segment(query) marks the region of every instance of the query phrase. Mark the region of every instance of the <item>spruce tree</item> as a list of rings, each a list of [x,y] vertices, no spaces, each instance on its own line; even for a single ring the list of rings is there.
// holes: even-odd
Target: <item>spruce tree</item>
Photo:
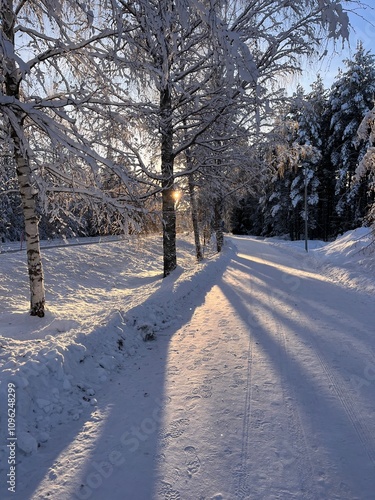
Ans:
[[[311,146],[315,153],[306,166],[307,167],[309,207],[309,228],[311,237],[327,240],[334,235],[333,221],[335,181],[335,172],[331,162],[330,156],[327,152],[327,142],[329,126],[328,101],[328,92],[320,75],[311,86],[311,92],[307,94],[302,104],[298,119],[299,127],[299,143]]]
[[[375,56],[364,49],[363,44],[359,43],[353,58],[344,61],[347,69],[338,76],[331,89],[329,101],[329,111],[331,115],[330,134],[328,145],[332,164],[335,171],[335,208],[337,215],[337,232],[345,231],[356,227],[361,224],[366,214],[368,201],[367,196],[368,188],[366,178],[360,183],[355,183],[355,172],[359,162],[365,153],[366,146],[364,142],[358,143],[357,136],[357,131],[362,120],[366,114],[373,106],[375,91]]]

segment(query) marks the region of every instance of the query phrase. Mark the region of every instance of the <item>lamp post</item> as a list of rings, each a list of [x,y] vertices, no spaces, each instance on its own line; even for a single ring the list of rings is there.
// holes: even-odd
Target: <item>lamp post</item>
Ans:
[[[308,252],[308,209],[307,188],[307,175],[306,166],[303,167],[304,177],[304,218],[305,222],[304,227],[305,225],[305,232],[304,230],[305,236],[305,251]]]

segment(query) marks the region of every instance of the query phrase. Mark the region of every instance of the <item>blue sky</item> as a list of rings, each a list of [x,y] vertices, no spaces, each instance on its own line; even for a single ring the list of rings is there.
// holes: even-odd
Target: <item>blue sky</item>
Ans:
[[[363,42],[365,48],[375,54],[375,0],[367,0],[367,3],[373,6],[366,9],[357,9],[356,12],[358,15],[351,13],[349,17],[352,27],[350,37],[350,46],[346,43],[343,49],[340,41],[335,49],[331,46],[329,55],[322,60],[314,63],[307,63],[303,75],[295,80],[292,84],[293,88],[298,82],[304,87],[306,91],[310,91],[310,85],[316,78],[317,73],[321,74],[327,88],[331,86],[339,68],[345,69],[345,65],[342,61],[352,56],[356,49],[357,43],[359,40]]]

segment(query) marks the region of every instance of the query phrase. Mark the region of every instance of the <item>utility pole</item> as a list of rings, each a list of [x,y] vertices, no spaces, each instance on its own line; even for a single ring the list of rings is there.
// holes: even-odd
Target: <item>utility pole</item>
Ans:
[[[307,176],[306,167],[303,167],[304,173],[304,209],[305,229],[305,251],[308,252],[308,214],[307,185]]]

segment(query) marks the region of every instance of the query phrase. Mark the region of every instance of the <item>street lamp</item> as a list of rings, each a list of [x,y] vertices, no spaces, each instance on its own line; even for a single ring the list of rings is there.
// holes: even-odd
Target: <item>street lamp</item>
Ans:
[[[303,167],[304,179],[304,210],[305,228],[305,232],[304,230],[305,236],[305,251],[308,252],[308,209],[307,188],[307,171],[306,166]]]

